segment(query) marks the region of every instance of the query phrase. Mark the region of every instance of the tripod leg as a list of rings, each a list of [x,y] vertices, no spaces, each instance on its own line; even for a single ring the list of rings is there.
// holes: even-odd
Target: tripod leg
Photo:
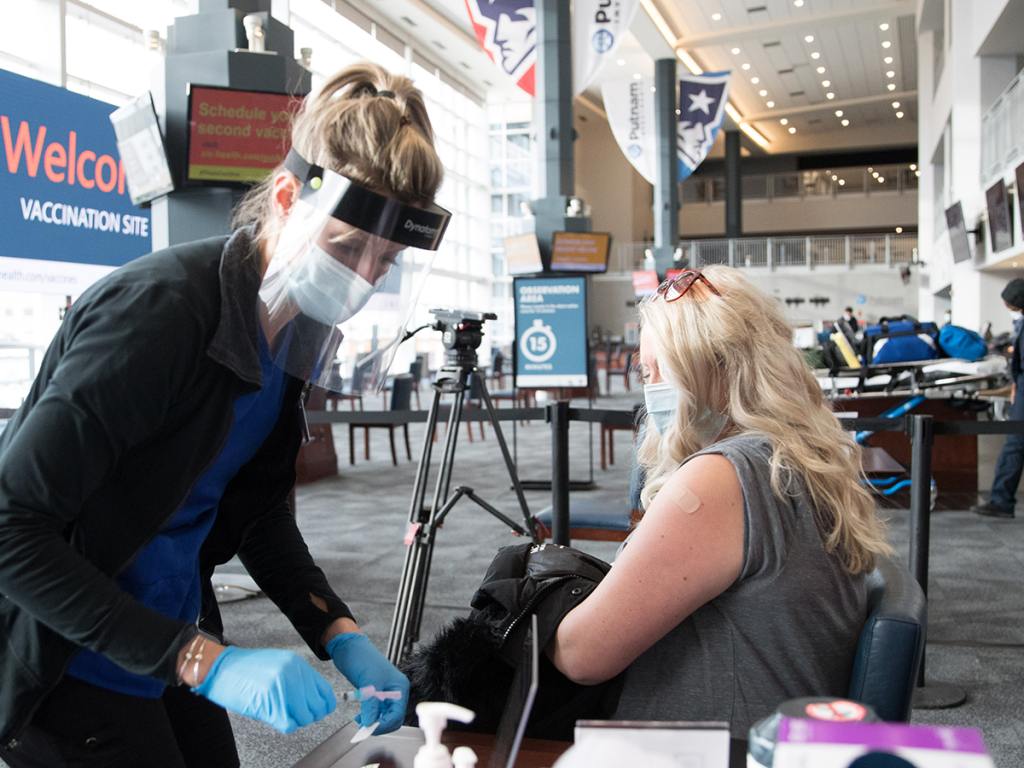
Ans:
[[[498,444],[518,501],[526,528],[535,542],[540,542],[533,518],[530,513],[515,465],[513,463],[491,399],[490,394],[485,382],[481,380],[481,391],[483,402],[489,416]]]

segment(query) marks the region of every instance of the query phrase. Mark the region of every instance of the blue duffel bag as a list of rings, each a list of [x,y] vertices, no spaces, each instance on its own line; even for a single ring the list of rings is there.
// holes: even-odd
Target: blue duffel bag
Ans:
[[[972,361],[980,360],[987,355],[987,345],[981,335],[966,328],[950,324],[941,327],[939,335],[939,342],[940,346],[947,356]]]
[[[863,355],[866,363],[871,364],[897,363],[933,359],[939,357],[938,328],[934,322],[919,322],[911,316],[904,315],[898,318],[882,318],[879,323],[865,327],[863,342]]]

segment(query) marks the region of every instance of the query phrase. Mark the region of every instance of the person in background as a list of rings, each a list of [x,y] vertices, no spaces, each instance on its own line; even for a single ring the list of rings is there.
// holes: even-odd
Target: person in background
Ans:
[[[814,376],[791,341],[791,331],[777,303],[735,269],[717,265],[701,271],[686,270],[641,304],[640,358],[647,418],[639,459],[645,477],[642,492],[643,514],[603,582],[561,621],[548,652],[557,668],[572,680],[586,684],[609,680],[625,671],[615,720],[727,720],[734,736],[745,736],[751,724],[772,712],[779,702],[799,696],[846,694],[859,631],[866,617],[865,576],[890,549],[872,497],[860,482],[860,448],[836,420]]]
[[[1017,489],[1024,469],[1024,434],[1014,433],[1007,437],[996,463],[995,474],[988,501],[973,506],[971,510],[978,515],[997,518],[1014,518]],[[1012,420],[1024,420],[1024,397],[1021,397],[1024,368],[1021,357],[1024,340],[1024,321],[1021,316],[1024,305],[1024,278],[1015,278],[1004,287],[1001,296],[1011,316],[1013,324],[1012,345],[1010,360],[1011,389],[1010,396],[1011,401],[1008,418]]]
[[[68,311],[22,407],[0,435],[0,758],[13,768],[72,765],[111,768],[230,768],[240,765],[226,709],[289,732],[325,717],[337,706],[331,685],[304,659],[291,651],[226,645],[210,578],[215,567],[237,555],[261,589],[280,609],[319,659],[329,660],[356,689],[371,686],[400,696],[363,701],[357,721],[385,733],[402,725],[410,683],[369,641],[311,556],[289,503],[304,420],[301,400],[308,379],[323,379],[335,357],[338,325],[358,312],[387,276],[403,247],[437,248],[450,214],[431,204],[444,175],[421,94],[408,79],[364,63],[336,74],[304,102],[292,125],[291,150],[281,166],[243,198],[230,235],[184,244],[139,258],[92,285]]]
[[[847,306],[844,309],[842,318],[848,323],[852,331],[856,334],[859,330],[859,322],[855,315],[852,307]]]

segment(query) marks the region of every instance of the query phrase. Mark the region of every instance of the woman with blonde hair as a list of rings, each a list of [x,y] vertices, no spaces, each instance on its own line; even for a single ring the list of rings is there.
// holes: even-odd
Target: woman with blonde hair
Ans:
[[[702,271],[686,270],[641,304],[641,368],[647,412],[646,437],[638,453],[647,478],[641,495],[645,512],[602,584],[561,622],[550,653],[558,669],[577,682],[596,683],[626,672],[616,717],[627,719],[723,720],[738,737],[786,698],[846,693],[856,641],[866,615],[865,575],[890,548],[870,494],[861,486],[860,449],[834,418],[818,384],[791,342],[791,332],[777,304],[734,269],[715,265]]]
[[[291,152],[277,169],[242,201],[232,234],[153,252],[113,272],[86,291],[65,317],[28,396],[0,436],[0,758],[11,766],[237,766],[239,762],[226,709],[288,732],[323,718],[337,706],[332,686],[293,651],[226,646],[210,577],[215,567],[237,555],[263,591],[289,619],[315,656],[333,664],[356,689],[371,686],[388,696],[364,700],[357,721],[385,733],[402,725],[408,694],[408,680],[370,643],[309,553],[288,500],[303,429],[302,398],[308,381],[326,381],[340,337],[337,326],[360,310],[407,248],[437,249],[450,215],[432,203],[444,175],[421,94],[410,81],[369,63],[340,71],[304,101],[293,123]]]

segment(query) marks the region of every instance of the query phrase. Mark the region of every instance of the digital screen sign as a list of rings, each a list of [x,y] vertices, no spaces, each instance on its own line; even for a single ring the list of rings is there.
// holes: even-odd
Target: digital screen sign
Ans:
[[[604,273],[607,269],[610,241],[610,233],[588,232],[573,232],[562,231],[554,233],[551,257],[551,270],[556,271],[566,271],[596,273]]]
[[[1012,212],[1006,186],[1004,180],[1000,179],[986,190],[986,198],[988,214],[988,221],[992,251],[996,252],[1010,248],[1013,244],[1012,221]]]
[[[129,196],[133,203],[141,204],[172,191],[174,186],[163,140],[150,92],[146,93],[111,113],[110,120],[115,132],[117,147],[124,166]]]
[[[285,94],[231,89],[208,86],[189,85],[188,158],[186,181],[196,183],[248,185],[258,183],[283,160],[290,147],[290,130],[292,118],[302,103],[301,98]]]
[[[963,215],[962,204],[958,202],[945,210],[945,215],[953,253],[953,258],[955,263],[971,260],[971,250]]]
[[[514,349],[514,386],[536,388],[587,387],[588,383],[587,282],[585,276],[568,276],[562,277],[514,278],[514,300],[516,341]]]

